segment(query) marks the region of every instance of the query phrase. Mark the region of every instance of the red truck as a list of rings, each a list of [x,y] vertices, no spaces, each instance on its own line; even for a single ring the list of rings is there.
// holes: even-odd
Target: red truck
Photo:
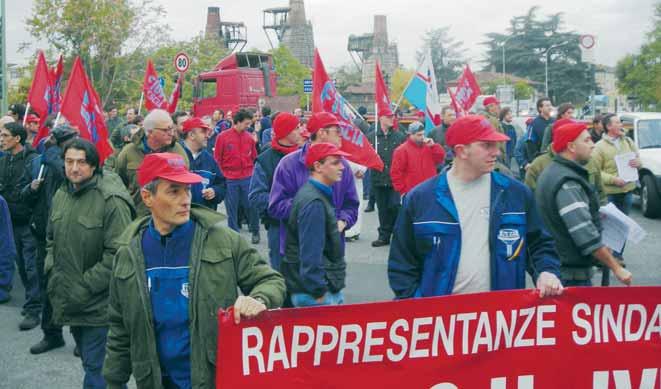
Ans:
[[[268,105],[270,98],[277,96],[276,83],[277,76],[275,72],[271,55],[262,53],[236,52],[219,61],[214,70],[199,74],[194,80],[193,99],[193,114],[199,117],[212,114],[214,110],[221,109],[226,112],[246,108],[256,109],[260,106],[260,102]]]

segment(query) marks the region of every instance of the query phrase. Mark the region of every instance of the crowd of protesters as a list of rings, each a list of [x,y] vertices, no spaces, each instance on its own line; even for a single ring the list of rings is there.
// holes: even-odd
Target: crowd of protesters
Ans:
[[[40,325],[44,338],[29,350],[36,355],[64,346],[63,326],[69,326],[84,368],[84,388],[123,388],[132,374],[139,388],[213,387],[217,332],[215,311],[233,306],[236,320],[254,317],[269,308],[343,304],[346,281],[346,243],[359,238],[361,213],[378,210],[378,238],[370,244],[374,247],[388,246],[388,280],[397,299],[525,288],[525,275],[528,271],[542,297],[561,294],[564,286],[590,286],[595,263],[602,268],[602,284],[608,285],[611,270],[621,283],[631,284],[632,274],[624,268],[623,252],[613,252],[602,244],[599,209],[607,200],[628,214],[635,185],[617,176],[616,155],[639,151],[626,135],[616,114],[595,118],[591,128],[573,119],[574,106],[561,103],[554,118],[549,98],[537,101],[538,114],[521,130],[514,125],[512,111],[493,97],[484,98],[484,114],[457,117],[451,108],[444,107],[437,128],[425,130],[424,119],[397,126],[395,115],[383,115],[372,125],[359,116],[353,121],[385,164],[380,171],[356,165],[342,148],[342,130],[336,117],[331,113],[273,112],[267,107],[255,110],[214,111],[212,116],[196,117],[186,112],[170,113],[157,109],[140,116],[135,108],[128,108],[123,119],[115,106],[108,109],[106,123],[114,153],[102,162],[95,146],[64,121],[46,120],[49,136],[32,148],[41,120],[16,103],[0,121],[0,304],[10,300],[15,266],[26,293],[19,330],[28,331]],[[260,243],[260,229],[266,229],[268,261],[250,245]],[[238,232],[244,227],[252,236],[249,244]],[[629,165],[640,169],[640,160],[634,157]]]

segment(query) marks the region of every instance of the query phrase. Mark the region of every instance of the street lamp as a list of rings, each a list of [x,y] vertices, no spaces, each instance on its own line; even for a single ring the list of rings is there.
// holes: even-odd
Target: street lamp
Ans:
[[[545,53],[546,58],[545,65],[545,89],[546,97],[550,96],[549,95],[548,80],[548,70],[549,58],[549,54],[551,50],[559,47],[564,46],[570,43],[569,41],[565,41],[565,42],[559,44],[553,45],[548,48]]]
[[[505,55],[505,48],[506,44],[509,40],[518,35],[511,35],[501,44],[502,46],[502,58],[503,62],[502,69],[504,83],[506,80],[506,74]]]

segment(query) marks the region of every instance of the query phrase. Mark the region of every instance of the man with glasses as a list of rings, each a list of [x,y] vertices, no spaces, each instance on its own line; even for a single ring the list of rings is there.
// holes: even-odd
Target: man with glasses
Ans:
[[[171,152],[181,155],[184,159],[187,166],[189,162],[185,151],[181,145],[177,143],[174,134],[174,123],[167,111],[159,109],[154,109],[145,117],[144,124],[144,132],[138,132],[131,143],[124,147],[117,158],[115,166],[115,171],[122,179],[133,199],[139,216],[143,216],[149,213],[147,208],[142,202],[140,194],[140,188],[137,182],[137,169],[146,155],[153,153]]]

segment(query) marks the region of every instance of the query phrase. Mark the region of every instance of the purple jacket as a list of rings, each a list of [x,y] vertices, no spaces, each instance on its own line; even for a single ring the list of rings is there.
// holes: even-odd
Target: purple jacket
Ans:
[[[281,221],[280,238],[281,253],[284,248],[286,228],[283,228],[289,217],[294,197],[300,188],[308,181],[309,171],[304,162],[311,143],[306,143],[302,148],[283,157],[278,164],[275,171],[269,198],[268,212],[270,216]],[[333,204],[335,208],[337,219],[346,221],[346,231],[355,224],[358,215],[359,201],[354,179],[350,166],[347,161],[343,161],[344,169],[342,180],[333,185]],[[342,242],[344,242],[344,234],[342,234]]]

